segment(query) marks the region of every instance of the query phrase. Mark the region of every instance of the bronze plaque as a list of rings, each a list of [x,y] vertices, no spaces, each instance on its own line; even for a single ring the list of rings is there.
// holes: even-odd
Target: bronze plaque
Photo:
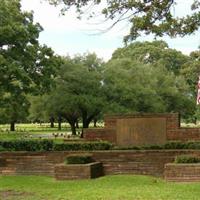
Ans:
[[[117,131],[116,129],[117,135],[117,145],[125,146],[136,145],[145,145],[162,144],[166,142],[166,119],[164,118],[127,118],[125,119],[117,119]]]

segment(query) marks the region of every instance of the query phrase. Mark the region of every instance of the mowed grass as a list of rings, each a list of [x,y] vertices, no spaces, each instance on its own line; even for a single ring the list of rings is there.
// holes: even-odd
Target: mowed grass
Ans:
[[[55,133],[60,135],[63,134],[62,139],[64,135],[68,135],[71,134],[71,130],[69,124],[65,123],[62,124],[62,129],[60,130],[59,131],[56,122],[54,128],[50,128],[50,124],[48,123],[39,124],[35,123],[36,124],[16,124],[16,131],[12,132],[9,129],[10,124],[0,125],[0,140],[7,140],[26,139],[37,139],[42,138],[49,139],[47,138],[54,139],[54,138],[53,134]],[[80,132],[80,130],[78,129],[76,130]]]
[[[59,139],[57,138],[53,138],[55,133],[61,136],[60,139],[64,138],[63,137],[71,134],[71,129],[69,124],[65,122],[61,124],[63,125],[62,126],[61,130],[58,130],[58,124],[54,122],[54,128],[50,128],[50,123],[40,123],[42,124],[36,123],[16,123],[15,128],[16,131],[12,132],[10,130],[10,125],[8,124],[0,124],[0,140],[8,140],[27,139],[42,139],[40,138],[49,139]],[[184,127],[200,127],[200,124],[196,125],[192,124],[186,124],[182,123],[181,126]],[[77,129],[77,133],[81,134],[82,130],[82,125],[83,124],[79,123],[79,128]],[[98,128],[103,128],[104,126],[104,122],[100,122],[96,124]],[[94,124],[92,122],[89,127],[93,128]]]
[[[31,123],[27,124],[16,124],[15,129],[17,130],[13,132],[12,132],[8,129],[10,129],[10,125],[8,124],[0,124],[0,140],[7,140],[26,139],[38,139],[42,138],[49,139],[47,138],[54,139],[53,133],[55,133],[61,136],[61,138],[62,138],[67,135],[70,135],[71,133],[71,129],[69,124],[67,123],[62,123],[62,127],[61,130],[58,130],[58,125],[56,122],[54,128],[51,128],[49,123],[44,123],[40,124],[36,123]],[[79,125],[80,128],[77,128],[77,132],[80,136],[80,134],[82,130],[82,125],[80,122]],[[103,123],[98,123],[97,126],[99,127],[103,127]],[[91,127],[93,127],[93,123],[91,123]]]
[[[43,200],[41,199],[48,200],[200,200],[200,183],[169,183],[161,179],[156,178],[148,176],[126,175],[114,175],[112,176],[107,176],[96,179],[90,180],[68,181],[57,181],[53,178],[48,177],[32,176],[0,176],[0,199],[19,200]]]
[[[20,123],[22,124],[16,124],[15,127],[16,132],[21,132],[38,133],[53,132],[51,131],[59,132],[57,123],[55,123],[55,127],[53,128],[51,128],[49,123],[41,123],[43,124],[36,123],[32,123],[26,124]],[[10,134],[10,125],[8,124],[0,124],[0,133],[3,132],[9,132]],[[70,125],[67,123],[62,123],[62,130],[59,131],[70,131]]]

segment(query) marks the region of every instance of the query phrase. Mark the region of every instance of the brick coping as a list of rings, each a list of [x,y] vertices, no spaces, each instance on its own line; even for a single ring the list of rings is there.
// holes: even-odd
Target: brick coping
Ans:
[[[92,163],[80,164],[65,164],[63,163],[54,165],[57,167],[58,166],[63,166],[61,167],[66,166],[66,167],[69,166],[73,166],[71,167],[75,166],[73,167],[87,166],[91,166],[102,163],[100,162],[90,162]]]
[[[131,150],[104,150],[86,151],[42,151],[38,152],[30,151],[6,151],[0,152],[0,156],[6,154],[10,154],[14,155],[17,154],[32,155],[37,155],[54,154],[72,153],[74,154],[85,153],[119,153],[135,153],[133,152],[140,153],[150,153],[159,152],[157,153],[178,152],[176,153],[181,152],[200,152],[200,148],[199,150],[197,149],[161,149],[143,150],[134,150],[129,149]]]
[[[200,163],[169,163],[165,164],[165,166],[199,166],[200,168]]]
[[[131,114],[115,114],[111,115],[113,114],[107,114],[103,116],[106,118],[117,118],[122,117],[135,118],[139,116],[146,116],[155,117],[153,116],[158,117],[165,117],[166,119],[166,116],[171,117],[171,114],[173,114],[179,116],[179,113],[132,113],[133,114],[129,113]]]

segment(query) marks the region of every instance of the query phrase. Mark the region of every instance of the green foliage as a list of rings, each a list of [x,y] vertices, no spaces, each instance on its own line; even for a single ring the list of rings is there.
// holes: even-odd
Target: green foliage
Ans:
[[[42,30],[42,28],[38,23],[34,23],[33,14],[28,12],[23,12],[21,9],[20,0],[1,0],[0,7],[0,46],[0,117],[3,121],[15,123],[18,121],[23,121],[28,114],[29,103],[26,95],[31,93],[33,94],[44,93],[52,88],[53,79],[55,76],[55,68],[58,62],[52,50],[46,46],[39,45],[38,40],[39,34]]]
[[[200,50],[192,52],[191,51],[190,58],[182,67],[180,71],[180,72],[184,77],[188,84],[190,88],[190,93],[196,101],[197,90],[197,86],[198,78],[200,74]],[[200,113],[199,106],[196,106],[195,113],[191,118],[191,122],[192,120],[195,124],[196,122],[196,121],[200,119]]]
[[[100,142],[91,142],[75,143],[66,143],[56,144],[55,142],[53,149],[53,150],[58,151],[85,151],[102,150],[108,150],[112,148],[112,144],[108,142],[103,142],[104,141]]]
[[[191,51],[190,58],[187,62],[186,61],[182,67],[181,71],[180,71],[181,73],[185,78],[187,82],[190,86],[192,94],[195,96],[196,96],[196,87],[198,79],[198,77],[200,73],[200,66],[199,68],[200,62],[200,50],[192,52]]]
[[[55,116],[60,116],[68,121],[71,126],[73,135],[76,133],[75,127],[75,123],[81,118],[83,124],[83,128],[87,128],[90,122],[102,112],[102,108],[104,105],[104,97],[102,94],[102,86],[101,82],[102,78],[101,75],[102,61],[94,54],[86,54],[82,56],[78,55],[73,58],[68,57],[63,59],[63,63],[60,68],[56,82],[56,87],[54,91],[52,91],[46,99],[46,104],[45,108],[49,114],[53,114]]]
[[[78,13],[78,17],[81,18],[81,16],[85,15],[89,18],[94,17],[98,14],[96,12],[97,8],[101,9],[101,13],[105,16],[106,20],[113,20],[113,24],[108,28],[108,30],[118,23],[125,20],[131,24],[129,34],[125,36],[124,40],[127,42],[134,40],[142,34],[152,34],[161,37],[165,35],[169,35],[171,37],[175,37],[178,35],[182,36],[189,35],[193,33],[199,29],[200,25],[199,15],[200,1],[196,0],[191,1],[191,10],[190,14],[179,16],[175,15],[174,11],[176,8],[176,3],[182,3],[177,0],[164,0],[160,1],[156,0],[146,1],[141,0],[133,1],[127,0],[121,1],[111,0],[107,1],[99,0],[94,1],[88,0],[75,1],[67,0],[48,0],[51,4],[63,6],[62,13],[64,13],[72,7],[76,7]],[[83,12],[86,10],[88,12]]]
[[[94,161],[90,155],[86,155],[82,154],[83,155],[71,155],[66,158],[64,162],[66,163],[64,164],[83,164],[92,163]]]
[[[178,164],[189,163],[200,163],[200,158],[196,156],[188,155],[179,155],[181,156],[176,156],[176,157],[174,162]]]
[[[0,152],[5,151],[6,151],[6,149],[0,145]]]
[[[200,142],[180,142],[176,141],[174,142],[167,142],[166,144],[160,145],[153,145],[137,146],[133,146],[123,147],[117,146],[113,147],[113,149],[118,150],[160,150],[164,149],[162,150],[173,149],[198,149],[196,150],[200,149]]]
[[[166,143],[163,147],[165,149],[200,149],[200,142],[170,142]]]
[[[111,149],[112,146],[113,145],[108,142],[89,142],[75,143],[77,142],[69,143],[56,143],[52,141],[54,140],[12,140],[10,141],[0,141],[0,150],[5,151],[83,151],[103,150],[107,150]]]
[[[195,100],[190,89],[190,87],[182,75],[180,75],[180,70],[186,61],[190,60],[190,58],[177,51],[168,48],[166,43],[162,41],[156,41],[152,42],[137,42],[123,48],[121,48],[115,51],[111,60],[106,64],[103,76],[104,78],[104,89],[108,104],[107,111],[114,112],[132,112],[179,112],[182,117],[186,118],[194,114],[195,110]]]
[[[15,140],[11,141],[0,141],[0,145],[4,151],[51,151],[53,148],[53,141],[51,140]]]
[[[47,99],[47,95],[43,95],[31,96],[29,94],[28,99],[30,103],[29,111],[29,115],[28,118],[31,122],[38,121],[36,122],[48,121],[50,116],[47,114],[49,114],[45,108]]]
[[[1,176],[0,179],[1,190],[0,191],[0,195],[5,196],[11,199],[30,200],[39,200],[43,199],[54,200],[63,199],[78,200],[82,199],[87,200],[95,200],[99,199],[104,200],[118,200],[122,199],[129,200],[157,200],[155,199],[164,200],[195,200],[199,199],[200,193],[200,183],[188,183],[180,184],[165,181],[160,178],[156,178],[151,176],[131,175],[109,175],[111,176],[106,176],[92,180],[61,181],[55,181],[53,177],[35,176]]]
[[[177,75],[180,73],[180,70],[185,63],[191,61],[190,57],[183,54],[181,52],[174,49],[169,48],[168,44],[165,42],[161,40],[156,40],[152,42],[135,42],[125,47],[121,48],[119,48],[113,53],[112,58],[113,59],[131,58],[132,60],[136,60],[142,63],[147,64],[156,65],[157,67],[162,66],[163,66],[169,71],[175,72],[173,73]]]
[[[32,105],[30,110],[32,117],[41,118],[45,116],[54,116],[54,118],[60,117],[70,123],[73,135],[77,133],[75,125],[78,120],[82,121],[84,128],[87,128],[91,120],[100,117],[104,114],[111,113],[156,112],[179,112],[183,118],[193,118],[195,111],[195,99],[188,81],[183,71],[186,62],[191,62],[192,58],[184,55],[180,52],[169,48],[165,42],[161,41],[155,41],[153,42],[137,42],[123,48],[117,49],[113,54],[112,59],[105,64],[93,54],[85,54],[81,56],[62,58],[61,66],[56,79],[56,88],[47,95],[35,98],[31,98]]]

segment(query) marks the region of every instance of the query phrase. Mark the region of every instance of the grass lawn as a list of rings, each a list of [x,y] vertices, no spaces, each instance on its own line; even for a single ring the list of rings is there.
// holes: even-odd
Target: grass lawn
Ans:
[[[56,122],[54,128],[50,128],[50,124],[49,123],[45,123],[39,124],[37,123],[33,124],[29,123],[31,124],[16,124],[15,129],[17,130],[13,132],[12,132],[8,129],[10,129],[10,125],[8,124],[0,124],[0,140],[7,140],[26,139],[38,139],[43,138],[50,139],[54,139],[54,136],[51,134],[55,133],[59,134],[61,140],[62,139],[64,138],[64,135],[71,135],[71,129],[69,124],[67,123],[62,123],[62,129],[60,130],[58,130],[58,125]],[[80,128],[78,129],[77,127],[77,133],[81,133],[82,129],[82,125],[83,124],[79,123]],[[103,127],[103,123],[98,123],[97,126],[99,127]],[[91,124],[91,127],[93,127],[93,124]]]
[[[37,124],[39,123],[32,124],[34,123],[25,124],[21,123],[22,124],[16,124],[15,127],[15,132],[20,133],[24,133],[22,132],[29,133],[33,133],[31,134],[54,132],[64,132],[69,131],[71,130],[69,124],[65,123],[62,124],[62,130],[59,131],[58,128],[57,123],[55,123],[55,127],[54,128],[50,128],[50,124],[48,123]],[[10,125],[8,124],[0,124],[0,133],[11,133],[10,130]]]
[[[51,134],[55,133],[59,134],[61,140],[64,136],[72,134],[71,133],[70,125],[67,123],[62,123],[62,129],[60,130],[58,130],[58,125],[56,122],[54,128],[50,128],[50,123],[41,123],[43,124],[35,123],[31,123],[27,124],[23,123],[19,123],[15,125],[15,127],[16,131],[12,132],[10,130],[10,125],[8,124],[0,124],[0,140],[7,140],[26,139],[38,139],[42,138],[49,139],[54,139],[54,136]],[[193,124],[186,124],[182,123],[181,125],[184,127],[200,127],[200,124],[196,125],[196,126]],[[97,125],[97,127],[101,128],[105,125],[101,122],[100,121]],[[77,128],[77,133],[81,133],[82,129],[81,130],[82,125],[83,124],[79,123],[80,128],[78,130]],[[93,128],[93,123],[91,123],[90,127]]]
[[[54,178],[37,176],[0,176],[0,199],[5,200],[74,200],[200,200],[200,183],[169,183],[164,181],[164,180],[148,176],[124,175],[117,175],[115,176],[107,176],[96,179],[91,180],[73,181],[56,181]]]
[[[54,139],[53,133],[56,133],[60,135],[62,134],[61,138],[63,139],[65,137],[62,136],[70,134],[71,134],[71,130],[69,125],[67,123],[63,123],[62,130],[58,130],[58,128],[56,125],[55,128],[50,128],[50,124],[46,123],[42,123],[44,124],[16,124],[16,131],[13,132],[9,131],[9,124],[1,125],[0,126],[0,140],[7,140],[26,139],[37,139],[41,138],[50,139]],[[78,129],[76,130],[80,132],[80,129]]]

